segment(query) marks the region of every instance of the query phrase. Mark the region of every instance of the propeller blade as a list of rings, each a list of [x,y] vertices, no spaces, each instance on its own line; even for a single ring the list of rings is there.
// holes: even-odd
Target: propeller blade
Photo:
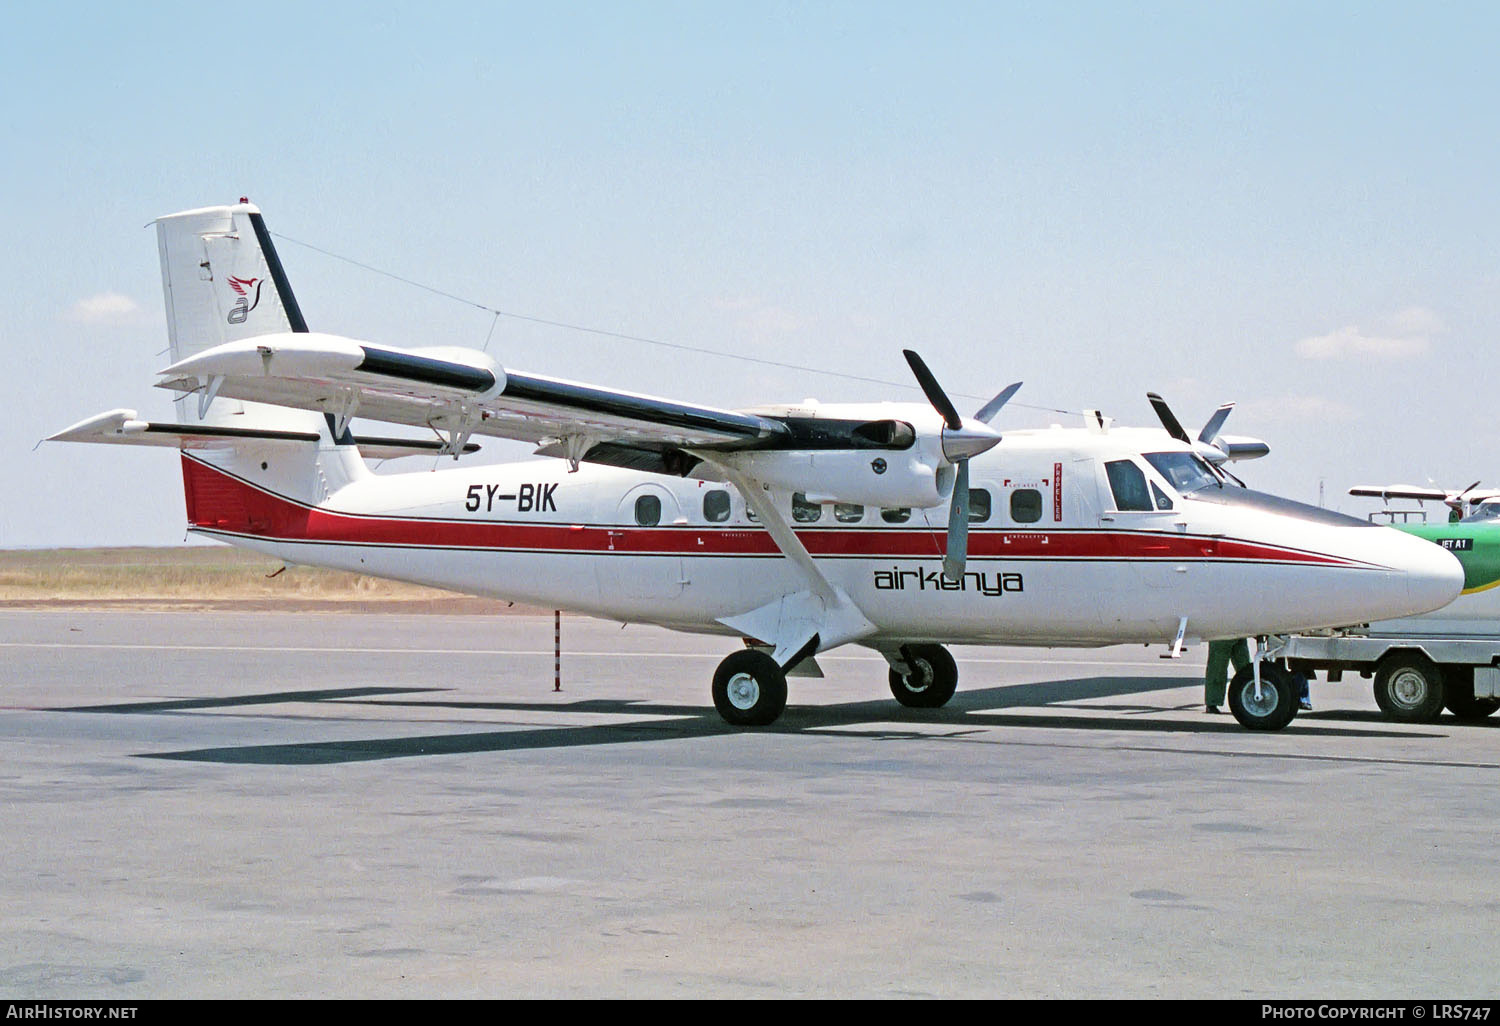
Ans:
[[[1230,402],[1220,406],[1204,425],[1198,437],[1198,441],[1205,443],[1211,443],[1218,434],[1228,416],[1235,404]]]
[[[946,550],[943,560],[943,575],[953,581],[961,581],[966,562],[969,513],[969,459],[962,459],[957,464],[957,471],[950,508]]]
[[[1462,515],[1466,495],[1479,484],[1481,480],[1477,480],[1463,490],[1456,493],[1448,493],[1443,500],[1446,505],[1458,515]]]
[[[1023,382],[1016,382],[1006,387],[982,407],[975,415],[975,419],[988,424],[1000,410],[1019,389]]]
[[[920,356],[912,350],[902,350],[921,388],[931,404],[942,417],[948,428],[956,431],[962,427],[962,419],[954,406]]]
[[[1176,418],[1164,400],[1157,393],[1148,393],[1147,397],[1169,435],[1182,442],[1191,444],[1191,439]]]

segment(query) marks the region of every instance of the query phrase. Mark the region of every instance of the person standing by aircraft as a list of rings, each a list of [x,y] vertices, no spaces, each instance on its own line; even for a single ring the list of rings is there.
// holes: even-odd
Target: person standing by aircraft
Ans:
[[[1236,673],[1250,664],[1247,638],[1210,642],[1205,676],[1205,712],[1209,714],[1219,714],[1221,705],[1225,698],[1231,662]],[[1291,671],[1289,667],[1283,664],[1290,674],[1296,688],[1299,708],[1305,711],[1311,710],[1309,673],[1301,671]]]
[[[1218,715],[1225,700],[1231,662],[1236,673],[1250,664],[1248,643],[1245,638],[1209,642],[1207,663],[1205,673],[1205,713]]]

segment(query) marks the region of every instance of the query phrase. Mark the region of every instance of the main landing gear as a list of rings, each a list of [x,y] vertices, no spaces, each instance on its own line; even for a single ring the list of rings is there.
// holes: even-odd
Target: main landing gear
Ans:
[[[732,726],[751,727],[771,725],[781,714],[787,702],[787,673],[767,652],[757,649],[747,649],[733,653],[720,663],[713,677],[712,692],[715,707],[723,719]],[[935,644],[910,644],[885,654],[892,665],[888,677],[892,694],[905,707],[930,709],[944,706],[954,695],[958,679],[957,666],[952,656],[943,646]]]
[[[731,654],[719,664],[713,678],[712,693],[715,707],[726,722],[735,726],[766,726],[775,721],[784,709],[787,697],[786,674],[770,655],[757,649],[747,649]]]
[[[902,647],[899,653],[905,668],[898,668],[894,660],[888,676],[890,688],[896,699],[904,706],[912,708],[937,708],[946,704],[954,695],[958,679],[957,666],[952,656],[944,647],[934,644],[915,644]]]

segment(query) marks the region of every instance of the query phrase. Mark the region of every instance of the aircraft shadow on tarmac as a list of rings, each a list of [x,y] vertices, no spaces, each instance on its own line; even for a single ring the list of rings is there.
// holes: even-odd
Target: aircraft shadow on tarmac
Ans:
[[[576,726],[513,727],[496,731],[466,731],[415,736],[236,746],[142,754],[147,758],[239,764],[295,765],[328,764],[402,758],[693,739],[743,732],[724,723],[711,707],[636,700],[591,699],[568,703],[553,702],[445,700],[434,696],[446,688],[359,687],[74,707],[58,711],[123,714],[188,712],[244,706],[315,702],[414,709],[566,715],[576,713],[663,717],[668,719]],[[1253,738],[1229,716],[1207,719],[1198,705],[1171,707],[1143,704],[1098,704],[1098,699],[1182,687],[1182,678],[1156,681],[1146,678],[1090,677],[960,691],[945,708],[929,710],[902,708],[890,698],[830,705],[789,706],[777,723],[758,732],[783,734],[816,733],[864,737],[874,741],[950,739],[994,728],[1016,728],[1211,734],[1240,733]],[[1368,726],[1326,727],[1333,714],[1319,716],[1319,737],[1415,739],[1444,736],[1382,729],[1373,713]],[[1361,713],[1337,713],[1351,724],[1367,722]],[[1006,709],[1047,710],[1011,713]],[[902,722],[919,729],[902,730]]]

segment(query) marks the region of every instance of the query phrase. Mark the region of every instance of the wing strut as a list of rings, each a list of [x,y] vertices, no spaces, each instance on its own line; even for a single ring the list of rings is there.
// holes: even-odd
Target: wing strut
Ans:
[[[761,483],[730,466],[714,464],[737,489],[785,556],[799,569],[809,588],[788,594],[747,612],[718,620],[745,635],[773,645],[772,658],[786,671],[806,657],[871,634],[877,630],[846,594],[823,574],[781,511],[769,498]]]

